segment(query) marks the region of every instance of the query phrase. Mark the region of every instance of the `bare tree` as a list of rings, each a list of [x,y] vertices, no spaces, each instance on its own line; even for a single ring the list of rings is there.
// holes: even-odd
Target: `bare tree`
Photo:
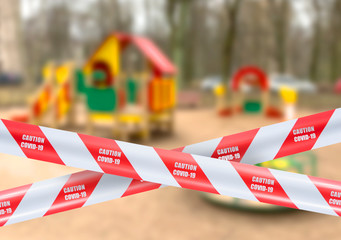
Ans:
[[[191,6],[192,0],[168,0],[167,5],[167,15],[171,33],[170,32],[171,51],[172,57],[176,64],[178,68],[178,77],[177,75],[178,82],[178,86],[181,90],[184,82],[184,62],[185,54],[185,41],[186,31],[188,31],[188,21],[189,11]]]
[[[329,16],[329,25],[328,34],[330,38],[329,51],[330,56],[329,60],[330,70],[330,75],[329,77],[331,81],[336,81],[338,77],[339,78],[341,74],[341,69],[340,71],[341,65],[340,59],[341,51],[341,35],[340,31],[341,27],[341,14],[340,16],[341,8],[341,1],[337,0],[335,0],[332,5],[331,10]]]
[[[222,77],[224,82],[228,82],[228,79],[231,73],[231,69],[232,63],[233,53],[237,31],[238,25],[237,21],[241,3],[242,3],[242,0],[227,0],[225,3],[225,7],[228,20],[229,23],[225,33],[225,36],[223,42],[223,47],[222,68]]]
[[[238,26],[238,32],[236,40],[236,44],[235,48],[233,69],[239,68],[240,66],[247,65],[257,65],[265,70],[269,70],[270,63],[274,60],[271,58],[271,54],[273,29],[271,23],[268,18],[269,14],[268,15],[269,8],[265,1],[248,1],[247,4],[245,3],[240,11],[240,14]]]
[[[277,64],[277,71],[284,73],[287,71],[287,41],[290,23],[291,5],[290,1],[286,0],[268,0],[270,8],[270,13],[271,21],[273,24],[273,31],[275,43],[275,57]]]
[[[321,5],[325,3],[318,1],[320,0],[313,0],[312,3],[314,11],[314,18],[313,31],[312,44],[311,59],[309,72],[310,78],[311,80],[316,81],[318,80],[320,55],[321,47],[321,41],[322,25],[321,27],[322,21],[322,7]]]

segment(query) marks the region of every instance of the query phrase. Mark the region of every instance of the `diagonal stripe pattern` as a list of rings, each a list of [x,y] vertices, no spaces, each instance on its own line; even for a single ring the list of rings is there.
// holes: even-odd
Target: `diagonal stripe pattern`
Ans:
[[[55,179],[47,180],[20,188],[0,192],[0,214],[7,209],[7,213],[0,217],[2,225],[9,224],[130,195],[158,188],[163,184],[236,197],[333,215],[340,215],[339,205],[341,201],[340,182],[242,164],[247,163],[252,164],[340,142],[338,128],[341,133],[340,109],[330,111],[245,132],[169,151],[150,147],[63,131],[4,120],[0,121],[0,151],[6,153],[90,170]],[[214,157],[235,162],[220,161],[208,157]],[[39,210],[38,202],[47,199]],[[191,151],[204,155],[200,156],[186,153]]]

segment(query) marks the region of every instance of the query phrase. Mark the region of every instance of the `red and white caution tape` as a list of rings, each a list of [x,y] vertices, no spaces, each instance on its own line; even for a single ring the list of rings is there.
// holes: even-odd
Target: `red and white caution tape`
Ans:
[[[132,159],[127,159],[125,148],[136,149],[133,153],[139,151],[144,154],[157,155],[154,148],[107,139],[54,129],[10,121],[3,119],[0,123],[0,152],[64,165],[77,167],[100,172],[107,172],[111,174],[122,175],[128,172],[134,172]],[[250,164],[255,164],[290,155],[326,146],[341,142],[341,108],[268,126],[183,147],[175,150],[198,155]],[[137,173],[133,174],[136,179],[140,179]]]
[[[256,164],[267,161],[322,147],[334,144],[341,142],[341,109],[337,109],[279,123],[240,133],[188,146],[183,148],[183,152],[199,155],[209,156],[209,157],[235,161],[250,164]]]
[[[0,191],[0,226],[8,225],[61,212],[119,198],[146,191],[152,190],[160,187],[160,184],[150,183],[117,176],[90,171],[80,172],[27,185],[7,190]]]
[[[260,201],[302,209],[335,215],[335,211],[330,211],[333,201],[337,203],[337,198],[331,201],[317,202],[318,198],[316,187],[322,192],[328,192],[318,180],[315,186],[311,178],[305,177],[302,182],[309,190],[309,183],[312,190],[316,190],[311,192],[310,200],[298,197],[291,185],[284,187],[286,182],[290,182],[285,172],[276,173],[271,170],[250,171],[252,167],[237,163],[229,164],[212,159],[208,164],[207,158],[181,153],[172,153],[168,151],[138,145],[62,131],[2,120],[0,127],[0,151],[46,161],[47,158],[51,162],[121,175],[193,189]],[[292,131],[294,145],[288,148],[291,154],[309,149],[300,144],[305,141],[311,145],[310,149],[327,145],[339,142],[337,135],[338,126],[339,110],[335,110],[299,119],[295,121],[292,128],[280,149],[281,152],[286,143],[291,143],[289,138]],[[261,139],[264,143],[263,148],[269,147],[266,143],[264,136],[272,136],[263,133],[269,133],[269,128],[273,130],[271,134],[281,130],[292,121],[290,121],[235,135],[236,143],[232,144],[231,137],[226,137],[186,147],[182,151],[201,151],[206,146],[209,151],[203,154],[209,155],[208,152],[222,156],[227,153],[229,155],[224,159],[233,160],[244,159],[251,147],[255,145],[255,139]],[[233,173],[238,173],[239,181],[233,180]],[[298,188],[307,197],[310,193],[304,190]],[[242,139],[247,140],[251,138],[251,143],[245,144]],[[123,164],[124,168],[118,171],[117,166]],[[88,157],[85,162],[75,160]],[[263,194],[266,188],[269,194]],[[300,121],[309,125],[305,127]],[[160,170],[157,175],[152,172]],[[151,182],[148,188],[153,189]],[[335,182],[334,187],[341,184]],[[328,121],[324,118],[329,115]],[[224,165],[226,172],[222,171]],[[329,207],[323,206],[323,202]],[[251,133],[256,131],[255,136]],[[65,142],[61,141],[65,137]],[[273,144],[273,140],[268,143]],[[88,153],[84,150],[88,148]],[[93,158],[89,157],[90,153]]]
[[[0,226],[12,224],[69,210],[86,206],[159,188],[162,185],[117,176],[89,171],[83,171],[77,173],[32,184],[0,192]],[[216,193],[246,199],[316,212],[337,216],[341,216],[341,182],[281,171],[259,167],[237,163],[228,163],[220,162],[221,171],[217,172],[205,161],[199,165],[208,169],[205,174],[215,187]]]

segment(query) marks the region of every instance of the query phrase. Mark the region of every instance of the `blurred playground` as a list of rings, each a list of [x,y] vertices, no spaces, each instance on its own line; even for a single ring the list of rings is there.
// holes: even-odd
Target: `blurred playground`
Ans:
[[[247,0],[145,0],[141,1],[99,0],[79,1],[1,0],[0,6],[0,52],[0,118],[8,119],[98,136],[139,143],[161,148],[170,149],[256,128],[339,107],[341,102],[341,48],[340,21],[341,1],[333,0],[323,6],[323,0],[308,1],[264,0],[257,1]],[[221,196],[168,187],[162,189],[8,226],[1,229],[1,239],[128,239],[302,239],[339,238],[337,230],[341,223],[334,217],[294,210]],[[264,163],[260,166],[340,180],[339,145],[320,149]],[[80,170],[0,154],[0,190],[59,176]],[[1,9],[7,9],[7,16]],[[231,160],[228,154],[225,160]]]

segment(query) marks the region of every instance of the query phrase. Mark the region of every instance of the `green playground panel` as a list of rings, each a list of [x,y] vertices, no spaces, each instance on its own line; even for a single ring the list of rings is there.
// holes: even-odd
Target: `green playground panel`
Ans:
[[[78,93],[84,93],[87,97],[87,104],[90,111],[97,111],[106,112],[115,111],[117,108],[117,95],[116,91],[112,88],[103,88],[87,87],[85,81],[85,74],[80,70],[76,70],[75,72],[76,86]],[[99,80],[104,79],[105,75],[102,71],[95,71],[92,75],[93,78]]]
[[[111,88],[101,89],[90,87],[92,88],[87,88],[86,92],[87,98],[87,104],[90,111],[100,111],[104,112],[115,111],[117,108],[117,94],[115,90]]]
[[[137,81],[131,78],[128,78],[126,82],[127,98],[127,102],[133,104],[137,102],[138,86]]]
[[[116,89],[110,88],[104,88],[88,87],[85,80],[86,78],[84,72],[80,70],[76,70],[75,72],[76,86],[77,92],[87,95],[87,104],[90,111],[104,111],[102,112],[115,111],[117,108],[118,102]],[[125,85],[127,97],[127,102],[134,104],[138,101],[138,88],[139,86],[136,80],[132,78],[128,78]],[[105,79],[105,73],[102,71],[94,71],[92,74],[92,78],[96,81],[101,81]]]
[[[245,101],[244,104],[244,110],[245,112],[256,113],[261,111],[262,110],[262,106],[260,101]]]
[[[85,93],[87,86],[86,88],[85,80],[85,76],[82,70],[79,69],[75,71],[76,88],[77,92],[80,93]]]
[[[92,78],[95,82],[100,81],[104,81],[106,77],[106,76],[105,72],[104,72],[100,70],[95,70],[92,74]]]

